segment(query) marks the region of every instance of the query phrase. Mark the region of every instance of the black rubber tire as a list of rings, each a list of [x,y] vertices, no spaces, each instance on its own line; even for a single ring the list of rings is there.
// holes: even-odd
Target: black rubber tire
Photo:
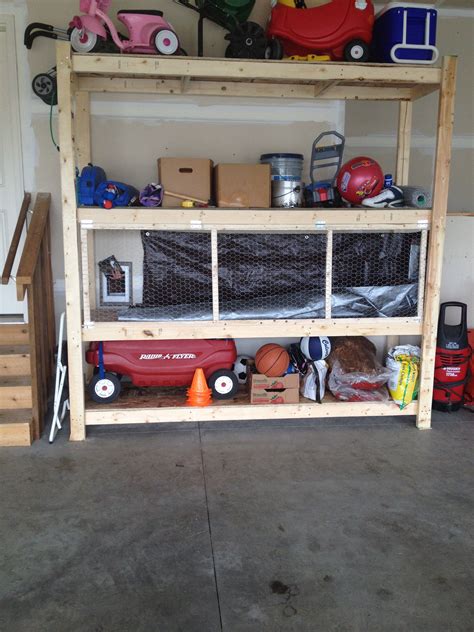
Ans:
[[[282,60],[284,53],[283,46],[280,40],[276,38],[272,38],[268,40],[266,49],[265,50],[265,59],[272,60]]]
[[[344,49],[344,57],[346,61],[358,63],[367,62],[369,59],[370,52],[369,47],[363,40],[357,39],[358,40],[353,40],[347,43]],[[361,54],[355,55],[353,54],[356,47],[361,50]]]
[[[119,396],[121,391],[121,384],[119,378],[114,373],[106,372],[103,379],[109,380],[112,384],[114,388],[113,392],[109,396],[105,397],[98,395],[96,391],[96,386],[101,380],[99,373],[96,373],[92,378],[88,386],[89,393],[91,397],[96,403],[103,404],[107,404],[111,403],[116,400]]]
[[[229,58],[248,59],[264,59],[267,40],[264,31],[260,25],[254,22],[248,21],[239,24],[226,35],[225,37],[230,43],[225,52],[225,56]]]
[[[213,398],[222,400],[231,399],[236,395],[239,389],[239,383],[237,377],[232,370],[221,369],[214,372],[210,377],[208,381],[208,385],[212,390],[212,394]],[[232,386],[231,390],[227,393],[221,393],[216,390],[216,383],[221,377],[229,378],[232,382]]]
[[[40,73],[33,78],[32,85],[33,92],[46,104],[50,106],[53,105],[57,105],[57,85],[56,78],[47,73]]]

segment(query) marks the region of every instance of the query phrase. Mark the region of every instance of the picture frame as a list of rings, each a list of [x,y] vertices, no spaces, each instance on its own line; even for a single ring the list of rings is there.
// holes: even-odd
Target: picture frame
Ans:
[[[124,276],[123,280],[115,280],[107,276],[99,271],[100,284],[100,307],[125,306],[133,304],[132,273],[132,262],[119,261],[120,266],[124,272]]]

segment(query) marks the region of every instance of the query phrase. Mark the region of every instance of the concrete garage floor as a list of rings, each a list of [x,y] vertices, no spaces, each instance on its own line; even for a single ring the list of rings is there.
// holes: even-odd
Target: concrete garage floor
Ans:
[[[291,632],[419,632],[461,632],[474,630],[473,477],[474,416],[466,412],[449,416],[437,415],[432,432],[415,431],[411,419],[377,419],[185,425],[152,428],[96,430],[85,443],[68,443],[65,431],[51,447],[45,439],[29,449],[1,449],[0,522],[0,631],[5,632]]]

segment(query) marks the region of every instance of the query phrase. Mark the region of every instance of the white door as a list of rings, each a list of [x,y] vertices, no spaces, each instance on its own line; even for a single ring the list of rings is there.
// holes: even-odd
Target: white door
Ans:
[[[23,179],[22,164],[18,88],[14,26],[13,17],[0,15],[0,271],[3,268],[16,223],[23,196]],[[0,285],[0,315],[23,315],[24,305],[16,301],[16,290],[14,282],[10,281],[8,285]],[[18,262],[18,255],[13,270],[14,275]]]

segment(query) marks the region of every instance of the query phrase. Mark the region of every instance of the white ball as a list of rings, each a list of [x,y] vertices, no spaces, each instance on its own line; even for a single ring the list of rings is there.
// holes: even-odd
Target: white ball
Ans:
[[[239,384],[245,384],[247,381],[247,368],[249,361],[254,361],[250,356],[242,355],[238,355],[232,369],[236,376],[238,380]]]
[[[300,347],[302,352],[307,359],[315,361],[324,359],[331,353],[331,346],[330,339],[325,336],[308,336],[301,338]]]

